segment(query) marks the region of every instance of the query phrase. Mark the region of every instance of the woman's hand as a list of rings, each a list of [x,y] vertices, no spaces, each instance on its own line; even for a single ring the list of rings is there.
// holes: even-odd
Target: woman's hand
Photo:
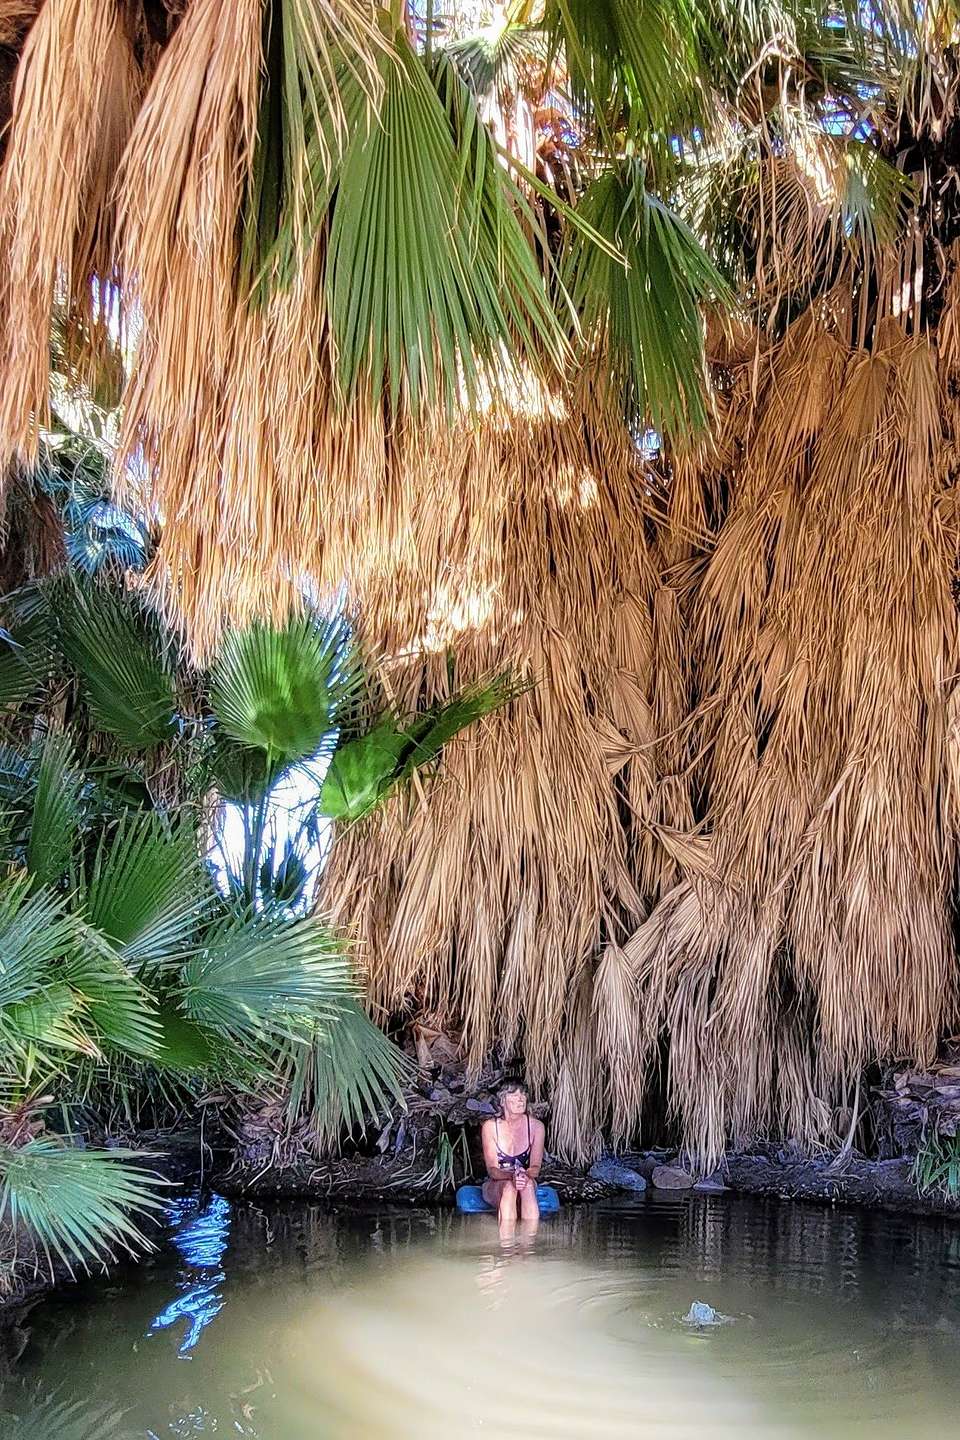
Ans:
[[[522,1193],[531,1182],[529,1177],[523,1168],[517,1166],[514,1173],[515,1182],[517,1190]]]

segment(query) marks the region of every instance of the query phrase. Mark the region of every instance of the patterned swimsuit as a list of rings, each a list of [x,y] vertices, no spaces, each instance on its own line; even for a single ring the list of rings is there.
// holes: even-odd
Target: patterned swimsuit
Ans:
[[[518,1167],[525,1170],[529,1167],[531,1157],[532,1145],[530,1118],[528,1113],[527,1118],[528,1144],[525,1150],[515,1155],[508,1155],[500,1148],[498,1122],[495,1118],[495,1132],[497,1148],[498,1166],[502,1169],[516,1170]]]

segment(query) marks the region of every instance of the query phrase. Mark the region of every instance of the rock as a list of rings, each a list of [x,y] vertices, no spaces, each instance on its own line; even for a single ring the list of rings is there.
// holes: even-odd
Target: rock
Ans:
[[[718,1174],[713,1174],[698,1181],[694,1184],[693,1189],[695,1193],[708,1194],[717,1194],[726,1193],[729,1188],[723,1181]]]
[[[632,1151],[623,1153],[619,1158],[621,1162],[644,1177],[650,1183],[654,1169],[660,1164],[665,1163],[667,1157],[665,1152],[640,1152]]]
[[[731,1323],[731,1317],[723,1315],[706,1302],[693,1301],[689,1311],[683,1318],[683,1323],[698,1328],[721,1325]]]
[[[641,1192],[646,1190],[647,1183],[644,1177],[636,1171],[612,1157],[603,1157],[590,1168],[588,1173],[590,1178],[626,1191]]]
[[[488,1116],[496,1114],[493,1104],[488,1100],[479,1100],[472,1097],[466,1100],[466,1110],[475,1114],[480,1114]]]
[[[652,1181],[654,1187],[663,1190],[685,1190],[693,1188],[695,1181],[695,1177],[687,1171],[676,1166],[666,1165],[656,1166],[653,1172]]]

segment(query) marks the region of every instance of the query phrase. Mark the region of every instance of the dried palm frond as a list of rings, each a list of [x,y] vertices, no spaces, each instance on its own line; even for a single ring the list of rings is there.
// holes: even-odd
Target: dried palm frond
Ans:
[[[560,1158],[579,1163],[595,1159],[601,1151],[602,1139],[598,1121],[601,1114],[601,1099],[591,998],[591,977],[588,969],[584,971],[573,990],[564,1034],[552,1087],[551,1148]]]
[[[933,352],[887,321],[871,354],[843,343],[851,310],[832,305],[793,328],[766,372],[754,401],[741,410],[750,439],[738,474],[731,476],[729,507],[695,599],[704,694],[697,723],[709,803],[713,873],[696,881],[699,915],[694,927],[669,897],[625,948],[636,951],[644,1008],[664,1025],[670,1045],[669,1093],[690,1148],[710,1161],[728,1141],[771,1128],[809,1143],[825,1138],[851,1079],[867,1065],[899,1052],[926,1055],[957,1003],[957,974],[949,928],[949,885],[956,845],[956,801],[932,777],[950,772],[947,677],[957,674],[960,638],[950,592],[957,542],[942,523],[935,456],[943,430]]]
[[[43,4],[43,0],[0,0],[0,46],[12,48],[20,44]]]
[[[712,236],[715,252],[729,274],[737,280],[741,295],[771,329],[782,322],[784,310],[835,285],[843,273],[878,266],[904,230],[914,194],[908,178],[880,154],[874,143],[833,133],[814,115],[790,106],[782,108],[774,135],[766,127],[729,130],[724,142],[692,169],[683,186],[696,224]]]
[[[447,750],[428,805],[397,805],[341,836],[324,886],[342,918],[356,917],[376,1005],[389,1008],[409,993],[462,1019],[467,1057],[478,1066],[491,1047],[522,1048],[531,1077],[541,1083],[552,1074],[570,987],[599,950],[606,915],[626,933],[641,916],[666,867],[654,858],[640,882],[634,879],[617,797],[631,785],[639,807],[656,786],[651,694],[655,688],[651,609],[653,574],[645,543],[642,463],[620,422],[618,398],[586,392],[581,414],[531,379],[510,413],[499,403],[476,426],[397,437],[387,465],[359,475],[351,490],[329,497],[330,565],[346,576],[358,603],[362,633],[372,649],[390,657],[384,676],[394,704],[403,709],[444,700],[459,685],[505,665],[535,688]]]
[[[223,528],[237,518],[225,508],[223,433],[239,419],[258,420],[244,408],[266,348],[261,326],[245,325],[245,305],[236,288],[239,253],[238,218],[256,147],[261,64],[261,0],[196,0],[161,59],[130,139],[120,176],[120,208],[124,265],[142,321],[142,337],[125,400],[119,475],[127,485],[146,470],[149,499],[160,506],[164,521],[165,554],[155,564],[158,590],[171,607],[187,613],[198,587],[226,586]],[[212,644],[220,628],[197,614],[197,646]],[[230,455],[231,468],[258,463],[262,449],[258,443],[251,454],[239,448]],[[229,385],[238,345],[243,347],[244,391]],[[246,499],[233,487],[233,505]],[[263,580],[278,589],[273,574]],[[252,424],[244,438],[257,434]]]
[[[627,953],[614,943],[609,943],[605,949],[597,965],[593,978],[593,1014],[598,1058],[603,1064],[609,1096],[610,1134],[615,1146],[635,1136],[647,1080],[646,1066],[641,1061],[641,1021],[639,994],[635,974]]]
[[[64,306],[66,347],[76,378],[88,382],[105,355],[116,350],[118,318],[113,183],[145,82],[119,0],[47,0],[28,36],[18,68],[13,103],[12,127],[0,176],[0,233],[3,243],[0,349],[0,456],[5,462],[16,453],[32,464],[36,457],[39,427],[48,422],[51,325],[55,301]]]

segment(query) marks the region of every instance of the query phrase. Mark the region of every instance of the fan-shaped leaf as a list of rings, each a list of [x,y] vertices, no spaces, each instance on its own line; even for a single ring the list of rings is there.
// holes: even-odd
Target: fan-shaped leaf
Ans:
[[[100,1051],[78,1018],[83,1002],[67,984],[51,984],[24,1002],[6,1007],[0,1013],[0,1029],[4,1043],[21,1053],[29,1046],[44,1051],[47,1047],[97,1056]]]
[[[512,182],[495,161],[491,141],[480,125],[473,100],[445,58],[440,64],[449,107],[446,111],[422,63],[402,34],[397,34],[396,58],[383,66],[384,89],[379,124],[358,128],[343,155],[329,241],[326,285],[341,387],[348,398],[364,383],[376,394],[385,388],[394,408],[403,394],[415,411],[424,398],[444,397],[449,405],[458,402],[461,385],[469,398],[478,396],[481,371],[502,372],[505,356],[517,356],[538,371],[563,352],[563,340],[512,202],[521,203]]]
[[[334,1014],[354,992],[349,964],[336,937],[314,917],[285,920],[261,916],[254,919],[233,918],[212,930],[201,950],[189,959],[183,970],[183,1002],[188,1017],[202,1025],[241,1040],[259,1040],[271,1030],[280,1032],[291,1023]]]
[[[57,600],[64,652],[80,673],[85,696],[95,723],[133,751],[148,750],[171,738],[175,724],[175,699],[173,678],[162,655],[154,623],[138,615],[130,598],[122,600],[100,585],[75,585],[62,588]]]
[[[611,372],[622,387],[627,418],[635,427],[649,419],[658,430],[675,435],[697,430],[706,423],[704,344],[700,305],[728,299],[727,286],[688,227],[644,187],[641,167],[626,165],[604,173],[587,190],[579,208],[590,224],[622,250],[627,262],[625,267],[572,231],[563,273],[588,337],[606,347]]]
[[[258,138],[252,174],[244,203],[241,272],[245,283],[258,300],[266,297],[271,283],[287,284],[315,233],[336,181],[336,167],[348,137],[371,123],[383,86],[378,61],[389,53],[389,44],[367,5],[350,0],[269,0],[263,7],[262,49],[264,60]]]
[[[321,1150],[335,1147],[342,1135],[382,1116],[394,1102],[403,1105],[403,1087],[413,1069],[404,1054],[368,1017],[357,1002],[350,1002],[332,1019],[316,1026],[311,1042],[287,1044],[283,1053],[289,1088],[289,1110],[294,1122],[308,1120]]]
[[[603,120],[626,121],[629,134],[671,133],[686,129],[704,114],[704,93],[698,82],[703,66],[703,45],[711,40],[703,7],[692,0],[548,0],[544,19],[555,48],[562,46],[577,112]]]
[[[399,773],[401,764],[411,745],[410,737],[392,718],[388,717],[367,733],[344,742],[334,753],[321,788],[319,807],[324,816],[337,820],[355,820],[373,809]]]
[[[334,754],[323,783],[319,804],[322,813],[332,819],[354,821],[373,810],[397,783],[438,757],[444,745],[469,725],[520,696],[528,687],[506,675],[468,688],[453,699],[401,724],[388,716],[367,733],[344,742]]]
[[[48,891],[35,889],[30,875],[21,874],[0,880],[0,1008],[22,1002],[39,993],[51,980],[55,965],[74,952],[80,942],[80,932],[75,918],[67,914],[58,898]]]
[[[267,850],[260,868],[259,881],[260,894],[265,904],[274,904],[292,907],[301,897],[309,876],[308,866],[292,839],[288,837],[279,853],[277,844],[271,844]]]
[[[188,825],[172,831],[156,813],[130,814],[101,840],[83,897],[85,919],[116,947],[129,965],[149,966],[182,954],[205,914],[211,893],[208,876],[199,859],[196,837]]]
[[[541,28],[511,21],[505,16],[500,26],[494,24],[480,32],[445,46],[445,52],[453,61],[464,82],[477,100],[496,100],[501,107],[513,102],[522,89],[521,69],[531,59],[545,64],[548,57],[547,41]]]
[[[35,788],[25,856],[26,867],[37,883],[43,885],[56,885],[68,871],[77,837],[80,819],[80,797],[83,784],[82,776],[72,767],[72,746],[67,736],[48,736],[44,742],[35,773]]]
[[[126,1055],[137,1060],[148,1060],[157,1055],[161,1041],[155,998],[136,978],[96,932],[87,930],[85,944],[64,963],[63,976],[74,991],[82,995],[93,1032],[101,1041],[104,1049]]]
[[[292,619],[282,631],[262,624],[228,635],[211,679],[211,702],[217,718],[227,735],[239,744],[262,752],[272,765],[282,766],[316,755],[331,737],[343,711],[360,693],[361,675],[346,624],[338,619],[323,622],[308,615]]]
[[[30,699],[41,686],[49,674],[51,666],[50,636],[51,628],[48,616],[39,608],[31,605],[25,614],[13,616],[8,622],[11,628],[0,633],[0,707],[19,705]]]
[[[222,734],[213,737],[210,755],[210,775],[218,793],[223,800],[243,806],[254,806],[264,797],[281,775],[283,768],[279,763],[271,764],[265,751],[241,744]]]
[[[848,141],[845,148],[847,184],[843,200],[843,231],[866,245],[889,245],[894,243],[914,193],[910,180],[881,156],[875,148],[862,142]]]
[[[104,1264],[121,1250],[131,1253],[153,1247],[139,1226],[140,1220],[163,1209],[159,1193],[164,1183],[158,1176],[131,1162],[142,1158],[142,1152],[118,1150],[101,1151],[69,1148],[50,1139],[40,1137],[21,1147],[0,1146],[0,1220],[8,1218],[12,1228],[24,1223],[48,1255],[53,1250],[69,1267],[77,1263],[87,1270],[91,1262]]]

